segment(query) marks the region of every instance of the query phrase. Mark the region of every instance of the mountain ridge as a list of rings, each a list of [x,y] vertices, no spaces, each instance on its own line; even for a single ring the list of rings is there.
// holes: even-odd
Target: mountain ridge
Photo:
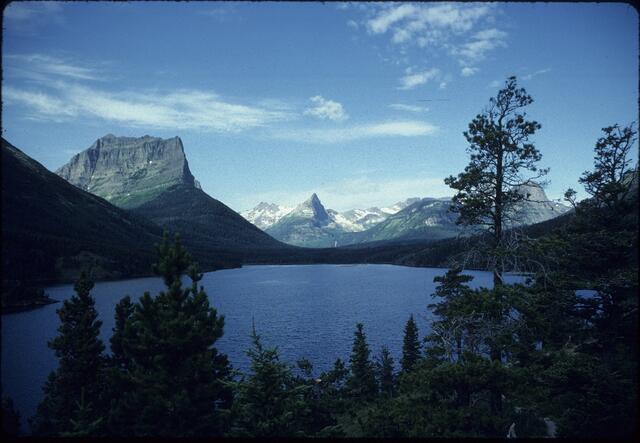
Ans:
[[[274,239],[249,222],[223,203],[205,193],[198,185],[197,181],[190,171],[182,142],[179,137],[164,139],[149,136],[139,137],[117,137],[110,134],[97,140],[92,146],[73,157],[68,163],[58,170],[58,174],[77,186],[86,188],[90,192],[110,199],[115,205],[129,210],[172,232],[180,232],[184,243],[201,264],[211,267],[238,266],[257,257],[263,257],[269,251],[293,248]]]

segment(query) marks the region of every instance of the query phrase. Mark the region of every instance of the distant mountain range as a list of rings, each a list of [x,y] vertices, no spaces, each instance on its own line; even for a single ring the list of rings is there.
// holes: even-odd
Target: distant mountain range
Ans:
[[[202,265],[209,267],[233,266],[269,255],[274,251],[289,250],[291,246],[278,242],[222,203],[206,194],[201,188],[190,171],[181,139],[177,137],[168,139],[146,136],[137,138],[129,137],[119,137],[109,134],[97,140],[87,149],[72,157],[69,162],[56,171],[58,175],[79,188],[104,198],[115,205],[139,215],[172,232],[180,232],[184,243]]]
[[[22,307],[23,281],[34,287],[76,279],[81,269],[90,269],[94,279],[123,278],[149,274],[154,257],[153,245],[159,241],[163,228],[181,233],[185,246],[203,267],[208,270],[251,263],[287,264],[300,263],[390,263],[437,266],[465,245],[452,238],[459,233],[454,214],[448,211],[449,199],[413,198],[385,208],[356,209],[342,212],[326,209],[316,194],[292,209],[264,203],[243,215],[266,229],[267,234],[222,203],[204,193],[191,173],[180,138],[164,139],[147,136],[137,138],[106,135],[74,157],[54,174],[2,138],[2,224],[3,308],[8,294]],[[526,202],[517,211],[522,225],[548,220],[533,227],[538,234],[546,231],[552,218],[567,211],[567,207],[548,201],[541,188],[533,184],[522,189],[534,202]]]
[[[356,232],[363,231],[379,223],[384,220],[390,215],[394,214],[413,203],[420,200],[419,198],[410,198],[402,202],[399,202],[389,207],[380,208],[372,207],[365,209],[354,209],[342,212],[339,212],[332,209],[326,209],[327,214],[336,225],[346,232]],[[241,215],[261,229],[266,230],[275,224],[282,218],[298,208],[295,207],[281,206],[277,204],[262,202],[250,210],[241,212]],[[308,204],[308,201],[299,205],[303,207]]]
[[[343,212],[325,208],[315,192],[310,198],[293,209],[282,207],[276,204],[262,203],[252,210],[242,213],[248,220],[258,225],[275,238],[289,244],[308,247],[331,247],[391,240],[437,240],[456,236],[463,233],[463,229],[456,223],[457,215],[449,210],[451,203],[450,198],[411,198],[387,208],[355,209]],[[535,224],[558,216],[568,211],[569,207],[549,200],[541,187],[533,182],[520,186],[517,190],[528,198],[514,208],[510,227]]]

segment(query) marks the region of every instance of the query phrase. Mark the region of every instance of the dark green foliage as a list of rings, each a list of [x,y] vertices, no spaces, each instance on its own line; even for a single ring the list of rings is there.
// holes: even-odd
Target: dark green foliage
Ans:
[[[99,420],[101,411],[95,407],[95,402],[100,403],[102,376],[105,367],[104,346],[98,337],[102,322],[97,319],[97,313],[94,306],[95,302],[89,293],[94,283],[83,273],[74,286],[76,294],[64,302],[63,307],[57,311],[61,321],[58,331],[58,336],[49,342],[49,347],[53,349],[59,361],[59,368],[50,374],[44,388],[44,398],[38,407],[37,413],[30,422],[35,435],[56,435],[75,430],[72,422],[76,417],[79,402],[88,407],[92,403],[91,409],[85,411],[85,419]],[[83,400],[85,393],[90,400],[87,404]]]
[[[411,370],[420,357],[421,346],[418,335],[418,329],[413,317],[413,315],[411,315],[406,324],[404,330],[404,334],[401,363],[401,368],[402,372],[407,372]]]
[[[273,437],[278,436],[304,436],[306,418],[309,414],[306,394],[311,388],[303,383],[297,383],[287,365],[279,361],[277,349],[273,348],[264,348],[254,327],[252,331],[253,348],[246,353],[251,359],[251,373],[248,378],[236,384],[236,396],[232,413],[234,417],[231,436]]]
[[[17,436],[20,431],[20,416],[19,412],[15,410],[12,398],[6,397],[2,397],[2,431],[4,435],[11,436]]]
[[[352,397],[364,400],[373,398],[377,391],[374,369],[374,365],[370,359],[370,351],[366,339],[362,323],[356,325],[352,350],[350,357],[350,376],[347,382],[348,389]]]
[[[521,110],[534,101],[523,88],[518,88],[515,76],[506,81],[505,87],[499,91],[496,97],[490,99],[490,104],[486,110],[473,119],[464,135],[469,145],[470,163],[457,177],[451,176],[445,179],[445,183],[458,191],[454,196],[451,210],[459,214],[457,223],[461,225],[487,227],[493,239],[487,252],[494,257],[493,263],[489,265],[494,274],[494,285],[502,283],[500,257],[509,252],[503,250],[504,229],[510,224],[517,222],[513,209],[516,204],[528,197],[516,191],[516,187],[540,177],[548,172],[544,169],[538,169],[536,164],[541,158],[541,154],[529,139],[541,126],[538,122],[526,120],[526,113]],[[525,178],[522,174],[527,171],[537,174]]]
[[[52,282],[77,280],[81,268],[93,263],[92,274],[94,278],[121,278],[125,276],[148,274],[153,257],[153,243],[160,238],[161,230],[158,226],[112,205],[105,200],[79,189],[45,168],[2,138],[2,243],[3,295],[12,283],[4,280],[9,279],[25,282],[30,286],[43,286]]]
[[[111,378],[113,387],[123,389],[111,408],[109,420],[110,432],[119,435],[187,436],[220,435],[225,425],[220,409],[230,407],[230,393],[224,382],[230,378],[230,368],[226,356],[219,354],[213,346],[223,333],[224,319],[210,306],[206,293],[196,285],[201,277],[177,236],[172,245],[166,233],[158,249],[159,259],[154,268],[164,279],[167,289],[154,297],[147,293],[133,306],[127,297],[116,307],[116,324],[112,341],[113,350]],[[192,282],[191,287],[183,288],[181,278],[187,272]]]
[[[614,210],[621,204],[625,202],[631,190],[631,182],[635,177],[637,181],[637,171],[628,169],[631,162],[627,157],[636,140],[636,132],[633,123],[626,127],[622,128],[617,124],[602,129],[606,135],[597,140],[595,148],[594,171],[585,171],[579,181],[585,188],[586,192],[591,196],[591,200],[583,202],[583,206],[589,204]],[[574,191],[569,189],[566,194],[567,199],[573,202]]]
[[[380,394],[384,397],[392,397],[395,390],[394,383],[395,385],[395,377],[393,372],[394,366],[394,362],[387,347],[383,346],[377,359],[376,364],[376,372]]]
[[[81,392],[80,401],[76,401],[76,408],[74,413],[74,417],[70,419],[71,427],[70,431],[63,432],[59,435],[62,437],[86,437],[94,435],[100,430],[104,419],[103,417],[96,418],[92,405],[85,400],[85,392],[84,388]]]

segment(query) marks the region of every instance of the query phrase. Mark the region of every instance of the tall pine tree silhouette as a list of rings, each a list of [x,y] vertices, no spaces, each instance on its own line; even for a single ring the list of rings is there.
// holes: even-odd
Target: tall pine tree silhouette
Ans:
[[[90,293],[94,285],[84,271],[74,286],[76,294],[64,302],[63,307],[57,311],[61,321],[57,336],[47,344],[53,349],[59,361],[58,369],[51,373],[44,387],[44,398],[38,407],[36,415],[29,421],[34,435],[52,436],[74,431],[75,427],[73,421],[77,415],[80,403],[87,409],[86,419],[91,421],[100,420],[100,408],[91,403],[101,398],[101,382],[105,361],[103,354],[105,347],[98,337],[102,322],[96,319],[98,315],[94,307],[95,302]],[[92,428],[94,434],[99,432],[99,426]],[[92,401],[84,401],[85,396]]]
[[[222,435],[225,425],[224,410],[230,408],[230,391],[223,382],[230,379],[230,367],[226,356],[217,352],[214,344],[223,335],[224,317],[218,315],[216,309],[211,307],[203,287],[197,288],[202,276],[176,234],[172,244],[166,232],[158,249],[158,260],[153,270],[162,277],[168,289],[153,297],[147,292],[133,306],[126,297],[116,308],[116,324],[112,344],[117,370],[113,378],[122,386],[126,386],[128,390],[121,393],[119,400],[111,409],[110,433],[123,435],[154,436],[203,436]],[[183,289],[181,277],[186,274],[191,280],[191,286]]]

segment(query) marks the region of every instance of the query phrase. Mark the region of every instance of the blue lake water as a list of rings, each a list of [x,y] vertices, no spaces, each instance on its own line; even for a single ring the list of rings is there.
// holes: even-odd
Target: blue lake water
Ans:
[[[398,366],[401,353],[404,325],[411,314],[415,316],[422,337],[427,334],[430,317],[427,308],[435,288],[433,278],[447,271],[439,268],[415,268],[387,265],[298,265],[294,266],[253,266],[207,273],[201,281],[213,305],[225,318],[224,336],[217,342],[218,349],[228,355],[233,366],[246,373],[250,364],[245,352],[249,347],[252,318],[265,346],[277,346],[281,360],[293,364],[303,356],[312,362],[315,374],[331,368],[336,357],[348,361],[356,323],[362,322],[373,356],[377,355],[382,345],[388,346]],[[56,303],[35,310],[2,315],[2,392],[12,398],[23,419],[23,431],[27,429],[25,418],[33,415],[42,394],[42,387],[50,371],[57,367],[57,361],[46,342],[56,336],[59,319],[56,313],[62,303]],[[114,323],[114,307],[123,296],[128,295],[137,300],[146,290],[155,295],[165,288],[160,278],[137,279],[97,283],[92,291],[100,318],[103,322],[101,336],[107,346]],[[73,285],[62,285],[47,288],[46,292],[54,299],[63,300],[73,296]],[[467,271],[473,276],[472,287],[492,287],[492,276],[489,272]],[[508,281],[517,281],[517,276],[507,276]]]

